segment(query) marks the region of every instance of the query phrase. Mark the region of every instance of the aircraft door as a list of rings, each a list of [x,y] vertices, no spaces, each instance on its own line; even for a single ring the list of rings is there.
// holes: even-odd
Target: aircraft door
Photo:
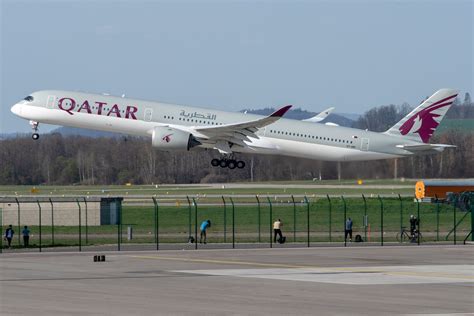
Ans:
[[[367,138],[362,138],[361,141],[361,145],[360,150],[363,151],[368,151],[369,149],[369,139]]]
[[[47,98],[47,102],[46,106],[51,109],[55,107],[57,103],[57,97],[52,95],[49,95]]]
[[[146,108],[144,114],[144,120],[147,121],[152,121],[152,119],[153,109],[149,108]]]

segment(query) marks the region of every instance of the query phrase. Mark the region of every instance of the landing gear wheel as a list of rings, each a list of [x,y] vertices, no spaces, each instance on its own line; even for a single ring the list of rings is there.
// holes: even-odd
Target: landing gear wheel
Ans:
[[[219,166],[222,168],[226,168],[228,165],[228,161],[224,159],[220,161]]]
[[[211,165],[214,167],[216,167],[220,165],[220,160],[218,159],[212,159],[211,161]]]
[[[228,168],[231,169],[235,169],[237,165],[237,162],[234,160],[229,160],[228,163]]]
[[[38,140],[39,138],[38,129],[39,123],[35,121],[30,120],[29,123],[33,131],[32,138],[34,140]]]
[[[243,169],[245,166],[245,162],[243,161],[238,161],[236,165],[238,167],[236,168]]]

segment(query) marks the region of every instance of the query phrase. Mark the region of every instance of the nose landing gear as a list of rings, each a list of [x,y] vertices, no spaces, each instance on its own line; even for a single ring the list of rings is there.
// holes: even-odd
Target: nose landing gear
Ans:
[[[34,121],[31,121],[29,122],[31,126],[33,131],[32,138],[34,140],[38,140],[40,137],[38,133],[38,129],[39,123]]]
[[[245,162],[240,160],[238,161],[233,158],[234,157],[225,157],[222,159],[217,159],[215,158],[211,160],[211,165],[214,167],[221,166],[219,167],[223,168],[236,169],[234,168],[243,169],[245,166]]]

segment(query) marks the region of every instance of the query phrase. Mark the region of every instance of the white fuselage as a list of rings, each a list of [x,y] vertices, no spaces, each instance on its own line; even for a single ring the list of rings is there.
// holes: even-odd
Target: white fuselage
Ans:
[[[156,126],[168,126],[191,130],[200,126],[216,126],[253,120],[263,117],[258,115],[221,111],[209,109],[176,105],[110,96],[66,91],[51,90],[32,93],[32,101],[24,100],[11,107],[13,113],[23,118],[37,122],[143,136],[150,136]],[[243,152],[281,155],[331,161],[355,161],[393,158],[411,155],[408,151],[395,147],[399,144],[408,142],[398,137],[356,129],[287,119],[283,118],[257,131],[258,139],[246,140],[247,148],[234,149],[238,152]],[[211,142],[203,141],[201,147],[215,148]]]

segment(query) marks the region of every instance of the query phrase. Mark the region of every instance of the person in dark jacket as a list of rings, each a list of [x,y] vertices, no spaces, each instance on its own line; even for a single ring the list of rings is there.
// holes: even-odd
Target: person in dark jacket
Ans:
[[[26,248],[30,245],[29,244],[30,231],[27,226],[24,226],[23,230],[22,231],[23,239],[24,243],[24,247]]]
[[[416,215],[415,217],[412,213],[410,216],[410,229],[411,237],[414,238],[417,224],[417,220]]]
[[[351,218],[350,217],[346,220],[345,227],[345,240],[347,240],[347,236],[349,235],[349,241],[352,242],[352,229],[353,223]]]
[[[8,225],[10,226],[6,229],[4,238],[7,242],[8,246],[8,248],[11,248],[11,242],[13,238],[14,234],[14,230],[12,229],[12,225]]]

